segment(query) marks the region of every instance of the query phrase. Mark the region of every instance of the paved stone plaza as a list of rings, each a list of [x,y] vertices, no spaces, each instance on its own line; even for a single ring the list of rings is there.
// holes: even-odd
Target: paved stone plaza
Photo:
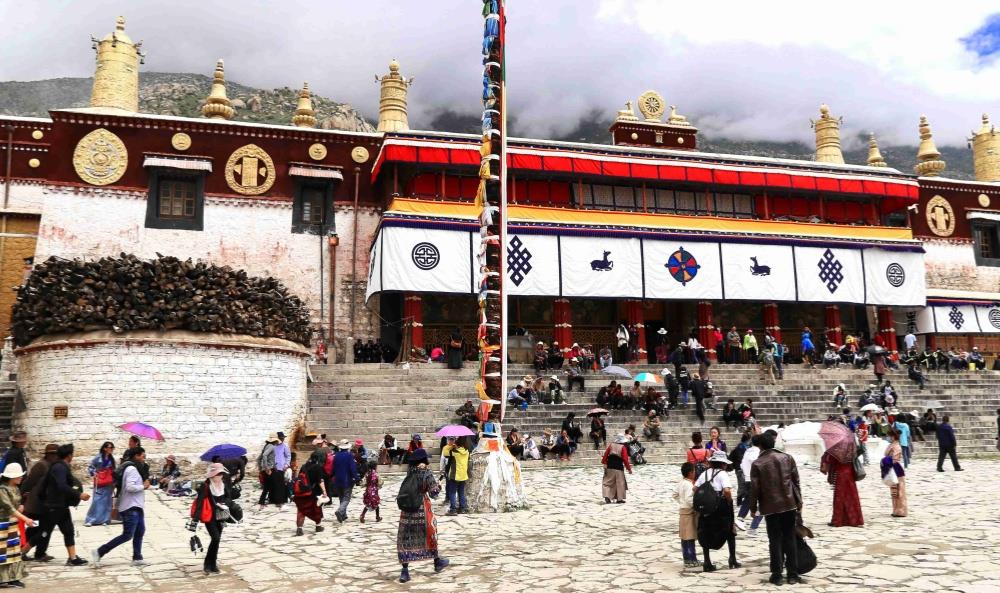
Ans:
[[[682,568],[677,531],[677,510],[671,494],[679,472],[674,465],[643,466],[630,480],[628,504],[604,506],[600,496],[600,468],[528,471],[524,475],[525,489],[533,501],[530,510],[505,515],[438,517],[442,551],[453,563],[443,574],[433,575],[430,561],[411,564],[412,581],[404,586],[397,582],[399,567],[395,557],[396,510],[393,495],[401,476],[393,474],[383,490],[383,522],[359,524],[360,492],[352,503],[349,523],[326,522],[327,532],[294,538],[294,506],[248,510],[245,524],[225,530],[220,558],[221,575],[204,577],[200,558],[191,554],[184,525],[190,500],[148,495],[145,558],[153,563],[142,569],[131,568],[128,544],[109,554],[100,569],[64,567],[65,553],[57,533],[50,551],[58,559],[46,565],[30,564],[29,589],[65,593],[136,591],[172,592],[200,590],[218,592],[267,591],[281,592],[458,591],[704,591],[769,590],[766,534],[751,539],[741,532],[736,549],[744,568],[726,571],[724,551],[713,557],[721,570],[710,574]],[[1000,481],[995,480],[1000,461],[967,460],[964,473],[936,473],[930,447],[919,451],[908,472],[909,518],[892,519],[888,490],[872,473],[859,484],[866,522],[865,528],[829,528],[831,490],[815,465],[802,468],[806,522],[818,536],[810,542],[819,557],[819,565],[796,590],[837,593],[909,590],[984,593],[1000,591],[1000,529],[997,522]],[[81,557],[120,531],[118,526],[82,528],[83,507],[75,512]],[[202,528],[198,531],[205,545],[209,541]]]

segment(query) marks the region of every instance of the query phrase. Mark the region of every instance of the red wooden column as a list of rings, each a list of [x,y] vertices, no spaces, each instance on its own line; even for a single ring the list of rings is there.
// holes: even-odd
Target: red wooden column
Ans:
[[[925,334],[925,341],[926,347],[932,351],[936,349],[936,334]]]
[[[776,342],[783,343],[782,341],[780,323],[778,313],[778,307],[776,303],[765,303],[763,307],[763,316],[764,328],[770,332]]]
[[[897,343],[893,312],[892,307],[878,307],[877,311],[878,329],[879,333],[883,338],[886,349],[892,352],[897,352]]]
[[[403,316],[410,328],[411,344],[412,348],[424,348],[423,317],[422,296],[415,294],[407,293],[404,298]]]
[[[553,319],[554,325],[553,340],[558,341],[561,350],[565,356],[572,346],[572,317],[569,299],[559,298],[554,300],[553,305]]]
[[[715,345],[713,337],[713,306],[711,301],[699,301],[696,306],[697,323],[698,333],[698,340],[705,349],[707,357],[711,360],[717,360],[717,354],[715,350]]]
[[[841,326],[841,317],[838,305],[827,305],[825,311],[825,320],[826,328],[825,333],[828,341],[832,343],[836,343],[839,347],[843,346],[843,336]]]
[[[647,347],[644,327],[644,309],[642,300],[626,300],[626,322],[629,328],[630,332],[635,332],[638,352],[638,362],[643,363],[647,362]]]

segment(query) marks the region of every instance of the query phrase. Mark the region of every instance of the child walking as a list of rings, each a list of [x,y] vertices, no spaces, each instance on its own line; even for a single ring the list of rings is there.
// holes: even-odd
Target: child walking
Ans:
[[[364,508],[361,513],[359,522],[364,523],[366,513],[370,510],[374,511],[377,523],[381,521],[380,510],[380,498],[379,491],[382,481],[377,472],[377,461],[372,460],[367,463],[367,471],[365,479],[365,491],[363,497]]]
[[[681,541],[682,552],[685,567],[699,566],[700,562],[697,557],[695,542],[697,538],[697,529],[698,515],[693,508],[694,483],[696,478],[696,473],[694,463],[686,462],[681,465],[682,480],[678,481],[674,495],[679,507],[679,534]]]

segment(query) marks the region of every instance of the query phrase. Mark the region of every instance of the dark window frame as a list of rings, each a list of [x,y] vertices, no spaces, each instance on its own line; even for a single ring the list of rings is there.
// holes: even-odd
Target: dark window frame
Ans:
[[[974,220],[972,224],[972,233],[974,252],[977,265],[996,267],[1000,267],[1000,222],[978,220]],[[992,244],[993,257],[982,255],[982,247],[981,238],[985,233]]]
[[[323,235],[335,232],[334,207],[333,207],[336,184],[338,180],[322,178],[296,178],[294,194],[291,232],[298,234],[308,234]],[[322,191],[324,196],[323,213],[323,223],[311,223],[303,220],[303,212],[306,195],[309,189],[318,189]]]
[[[147,196],[147,205],[145,223],[145,228],[202,231],[204,227],[204,206],[205,196],[204,191],[205,171],[192,171],[162,167],[150,167],[149,172],[149,182]],[[172,180],[181,180],[195,183],[195,196],[193,216],[189,217],[160,216],[160,183]]]

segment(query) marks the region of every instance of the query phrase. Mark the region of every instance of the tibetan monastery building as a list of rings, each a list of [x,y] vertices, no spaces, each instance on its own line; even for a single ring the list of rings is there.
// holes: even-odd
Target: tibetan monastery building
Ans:
[[[627,105],[610,124],[610,144],[583,144],[518,138],[509,141],[507,258],[510,326],[567,349],[575,342],[611,347],[620,322],[631,328],[639,358],[651,357],[656,344],[684,341],[693,331],[714,356],[713,326],[780,335],[794,360],[803,328],[840,345],[847,335],[880,336],[894,348],[908,329],[918,334],[923,345],[1000,350],[1000,137],[987,123],[972,137],[978,182],[947,180],[926,119],[921,121],[917,174],[886,167],[873,138],[867,163],[845,164],[840,147],[839,120],[823,105],[814,124],[816,160],[801,161],[699,152],[697,128],[653,91],[638,98],[639,116]],[[223,63],[219,61],[199,119],[138,113],[139,47],[128,38],[121,19],[115,32],[99,41],[93,94],[89,108],[53,109],[47,119],[0,117],[8,134],[0,147],[6,164],[4,200],[0,223],[0,331],[8,331],[14,289],[34,264],[51,256],[93,258],[127,252],[146,258],[161,254],[205,260],[279,278],[310,307],[318,341],[329,342],[333,360],[351,360],[353,341],[375,339],[427,349],[445,344],[456,325],[475,344],[475,199],[480,163],[478,136],[409,130],[406,113],[407,80],[394,61],[382,79],[377,132],[319,130],[307,86],[288,126],[242,122],[227,96]]]

